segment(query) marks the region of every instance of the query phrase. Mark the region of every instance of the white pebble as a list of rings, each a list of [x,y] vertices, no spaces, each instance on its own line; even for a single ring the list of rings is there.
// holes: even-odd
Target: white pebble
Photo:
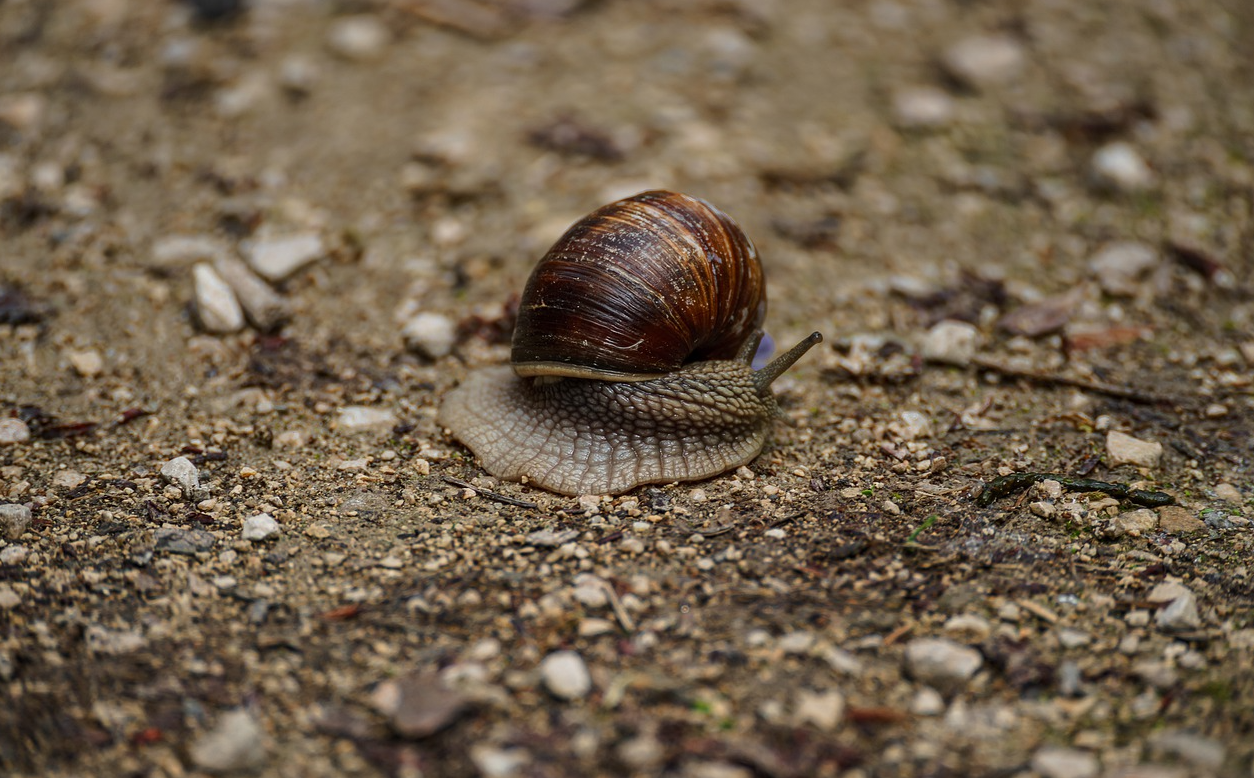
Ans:
[[[1096,778],[1100,768],[1097,758],[1093,754],[1076,749],[1056,746],[1044,746],[1033,755],[1031,762],[1031,768],[1045,778]]]
[[[272,537],[278,533],[280,529],[278,522],[268,513],[261,513],[248,518],[244,521],[241,535],[243,539],[251,541],[262,541]]]
[[[0,445],[7,444],[11,444],[24,442],[30,439],[31,435],[30,429],[24,421],[14,418],[5,418],[0,420]]]
[[[968,366],[983,341],[983,336],[975,326],[969,323],[950,320],[944,320],[933,326],[926,334],[921,345],[922,356],[929,361],[960,366]]]
[[[898,124],[907,128],[931,128],[944,126],[951,121],[954,113],[954,100],[945,91],[932,87],[912,87],[896,92],[893,97],[893,112]]]
[[[236,332],[244,327],[244,313],[232,289],[208,263],[198,263],[193,270],[195,309],[201,328],[210,333],[221,334]]]
[[[29,527],[31,520],[31,510],[27,506],[18,504],[5,504],[0,506],[0,535],[9,540],[17,540]]]
[[[193,763],[204,770],[221,773],[235,773],[259,767],[266,760],[266,750],[263,732],[258,724],[246,710],[237,709],[223,715],[214,729],[202,735],[191,747],[189,752]]]
[[[831,731],[837,728],[843,717],[845,708],[845,698],[836,690],[817,691],[799,690],[795,707],[795,716],[799,724],[811,724],[823,731]]]
[[[1118,141],[1099,148],[1092,157],[1091,170],[1094,179],[1099,185],[1127,192],[1144,190],[1153,185],[1155,178],[1153,171],[1135,148],[1126,142]]]
[[[979,35],[966,38],[951,46],[943,55],[943,64],[949,73],[969,87],[980,88],[1006,83],[1017,77],[1023,68],[1026,59],[1022,45],[1016,39],[1003,35]]]
[[[243,262],[233,257],[222,257],[214,262],[214,269],[235,294],[248,320],[259,330],[266,332],[276,329],[288,315],[286,302]]]
[[[561,650],[549,654],[540,664],[541,679],[546,689],[557,698],[565,700],[581,699],[589,693],[592,687],[592,681],[587,667],[581,656],[574,651]]]
[[[166,482],[177,485],[185,497],[191,497],[199,488],[199,477],[197,468],[187,457],[181,456],[165,462],[159,473]]]
[[[1142,243],[1129,241],[1119,241],[1105,246],[1089,259],[1088,265],[1104,291],[1109,294],[1119,296],[1134,296],[1140,289],[1142,280],[1159,262],[1159,256],[1151,246]]]
[[[241,248],[251,267],[263,277],[272,282],[281,281],[302,267],[320,258],[326,251],[321,237],[317,233],[307,232],[278,237],[267,237],[243,243]]]
[[[352,432],[387,429],[395,426],[398,420],[394,412],[386,409],[363,406],[348,406],[339,410],[338,417],[338,427],[343,431]]]
[[[1157,467],[1163,453],[1163,445],[1155,441],[1144,441],[1118,431],[1110,431],[1107,435],[1106,444],[1107,452],[1111,460],[1111,466],[1117,466],[1123,464],[1130,464],[1140,467],[1152,468]]]
[[[81,377],[90,378],[100,375],[104,369],[104,360],[98,350],[91,349],[73,350],[67,353],[67,358],[73,368]]]
[[[943,690],[956,690],[964,686],[983,664],[982,655],[977,651],[947,639],[921,638],[912,641],[906,646],[905,657],[907,669],[915,679]]]
[[[406,348],[428,359],[438,359],[450,353],[456,341],[456,327],[452,320],[441,314],[426,312],[421,312],[409,319],[404,326],[401,332]]]
[[[333,52],[348,60],[363,61],[377,58],[389,43],[390,35],[388,28],[378,18],[368,15],[348,16],[337,21],[331,26],[328,36],[328,45]]]

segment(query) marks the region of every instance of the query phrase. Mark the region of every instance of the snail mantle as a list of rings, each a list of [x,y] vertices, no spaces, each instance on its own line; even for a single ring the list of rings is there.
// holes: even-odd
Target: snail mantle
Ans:
[[[642,484],[704,479],[748,463],[763,449],[771,423],[780,414],[770,384],[823,338],[817,331],[758,371],[749,366],[762,336],[767,301],[762,267],[755,246],[732,219],[701,199],[674,192],[647,191],[598,209],[572,226],[540,261],[526,284],[512,341],[511,365],[478,370],[444,398],[438,421],[471,449],[490,473],[506,480],[521,480],[561,494],[619,494]]]

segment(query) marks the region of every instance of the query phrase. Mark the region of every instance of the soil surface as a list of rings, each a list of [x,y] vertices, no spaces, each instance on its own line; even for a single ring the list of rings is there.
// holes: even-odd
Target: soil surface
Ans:
[[[1244,0],[1069,1],[488,0],[0,0],[0,772],[5,775],[548,776],[1251,776],[1254,765],[1254,89],[1254,5]],[[475,368],[506,363],[516,297],[538,257],[572,222],[600,205],[651,187],[692,193],[731,213],[759,247],[769,281],[768,333],[784,347],[818,329],[827,339],[775,385],[783,412],[763,453],[748,466],[703,482],[642,487],[625,495],[564,497],[490,477],[435,420],[440,398]]]

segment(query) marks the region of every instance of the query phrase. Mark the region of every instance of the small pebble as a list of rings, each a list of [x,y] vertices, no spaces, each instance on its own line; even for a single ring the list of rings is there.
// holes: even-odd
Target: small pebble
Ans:
[[[201,328],[207,332],[217,334],[225,334],[238,331],[243,328],[245,321],[243,311],[235,294],[213,267],[206,263],[198,263],[193,270],[194,295],[196,316]]]
[[[250,517],[244,521],[241,534],[242,538],[249,541],[263,541],[276,535],[281,530],[278,523],[269,513],[262,513]]]
[[[845,709],[845,699],[839,691],[831,690],[815,692],[803,689],[798,692],[794,708],[795,718],[799,724],[811,724],[820,730],[827,732],[835,730],[842,720]]]
[[[186,456],[180,456],[168,461],[162,465],[160,472],[161,477],[168,483],[172,483],[179,487],[185,498],[191,498],[199,489],[199,474],[195,465]]]
[[[0,445],[9,444],[21,443],[29,440],[32,435],[28,426],[24,421],[14,418],[5,418],[0,420]]]
[[[216,542],[214,535],[204,530],[191,530],[173,527],[162,527],[155,530],[153,534],[155,549],[177,554],[192,555],[208,551],[212,549]]]
[[[52,484],[53,488],[72,490],[83,484],[87,478],[84,474],[73,470],[61,470],[52,478]]]
[[[268,237],[244,242],[241,247],[247,261],[254,271],[271,282],[277,282],[283,280],[302,267],[320,258],[325,252],[323,241],[318,234],[310,232],[277,237]]]
[[[924,716],[939,716],[945,711],[945,702],[943,696],[936,690],[928,686],[924,686],[917,691],[911,703],[910,709],[915,715]]]
[[[1117,141],[1099,148],[1094,152],[1091,162],[1091,172],[1094,180],[1099,186],[1124,192],[1132,192],[1144,190],[1152,186],[1155,180],[1154,173],[1141,155],[1130,143]]]
[[[1103,290],[1108,294],[1118,296],[1135,296],[1142,287],[1142,280],[1160,262],[1158,252],[1147,244],[1129,241],[1121,241],[1106,245],[1090,258],[1088,262],[1089,270],[1094,274]]]
[[[396,414],[392,411],[387,409],[364,406],[347,406],[340,409],[338,414],[337,423],[339,429],[346,432],[353,432],[379,430],[389,430],[397,424],[398,420]]]
[[[1155,441],[1145,441],[1114,430],[1107,433],[1106,444],[1106,449],[1111,461],[1111,466],[1115,467],[1124,464],[1131,464],[1139,467],[1152,468],[1157,467],[1163,454],[1163,445]]]
[[[932,87],[913,87],[898,91],[893,96],[893,112],[898,124],[906,128],[930,128],[941,127],[950,123],[955,110],[954,101],[950,95],[942,90]]]
[[[92,378],[100,375],[104,369],[104,360],[98,350],[91,349],[73,350],[67,353],[67,358],[74,370],[81,376],[85,378]]]
[[[1241,491],[1237,487],[1232,484],[1224,482],[1217,485],[1214,490],[1217,497],[1222,500],[1239,505],[1243,503],[1245,498]],[[0,442],[4,442],[2,436],[0,436]]]
[[[381,55],[390,41],[390,33],[387,26],[376,17],[363,14],[339,19],[331,25],[327,40],[329,49],[345,59],[353,61],[366,61],[375,59]]]
[[[1221,742],[1196,733],[1178,729],[1169,729],[1152,734],[1149,739],[1148,744],[1151,750],[1175,757],[1214,774],[1223,766],[1227,752],[1226,748]]]
[[[215,728],[202,735],[188,750],[193,763],[201,769],[216,773],[235,773],[254,769],[261,766],[266,760],[266,748],[263,730],[249,713],[242,709],[237,709],[223,715]]]
[[[1023,69],[1026,58],[1022,45],[1014,38],[1003,35],[978,35],[963,39],[946,50],[943,55],[943,65],[952,76],[969,87],[978,89],[1006,83],[1016,78]]]
[[[539,667],[541,679],[546,689],[557,698],[565,700],[583,699],[591,690],[592,683],[588,668],[579,654],[570,650],[560,650],[550,654],[541,662]]]
[[[456,327],[451,319],[441,314],[426,312],[421,312],[409,319],[405,324],[401,333],[406,348],[429,360],[439,359],[449,354],[456,342]]]
[[[1191,511],[1181,506],[1166,506],[1158,509],[1159,521],[1159,527],[1162,531],[1172,535],[1189,534],[1206,530],[1206,524]]]
[[[1100,771],[1100,766],[1096,757],[1088,752],[1077,749],[1055,746],[1045,746],[1035,752],[1031,760],[1031,768],[1045,778],[1096,778]]]
[[[11,541],[19,539],[29,528],[32,516],[30,508],[25,505],[15,504],[0,505],[0,535]]]
[[[946,636],[954,640],[969,644],[976,644],[981,643],[989,638],[992,632],[992,627],[988,620],[976,614],[960,614],[949,619],[945,624],[943,629]]]
[[[983,341],[983,337],[979,330],[971,323],[949,320],[944,320],[933,326],[925,335],[921,345],[922,356],[929,361],[964,367],[970,364]]]
[[[13,544],[0,549],[0,564],[15,565],[20,564],[25,561],[29,554],[29,550],[27,546],[19,544]]]
[[[921,638],[912,641],[906,646],[905,655],[906,668],[913,678],[943,691],[956,691],[965,685],[984,663],[980,652],[947,639],[931,638]]]
[[[222,257],[214,262],[214,268],[227,285],[232,289],[248,321],[261,332],[272,332],[287,319],[289,314],[285,300],[257,275],[243,262],[233,257]]]
[[[1137,537],[1153,531],[1158,525],[1158,516],[1151,509],[1143,508],[1120,513],[1112,522],[1112,529],[1115,536],[1130,535]]]
[[[915,411],[902,411],[899,416],[899,421],[892,422],[890,426],[893,432],[903,441],[911,441],[929,437],[933,434],[933,428],[930,418],[925,414]]]

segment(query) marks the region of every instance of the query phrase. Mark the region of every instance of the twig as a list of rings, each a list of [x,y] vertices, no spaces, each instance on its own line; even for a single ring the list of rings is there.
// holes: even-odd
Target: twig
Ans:
[[[1105,382],[1010,367],[985,358],[976,357],[972,359],[972,364],[982,369],[990,370],[1006,376],[1028,380],[1040,384],[1069,386],[1145,404],[1171,403],[1180,405],[1192,403],[1196,398],[1168,395],[1121,386]]]
[[[1025,472],[999,477],[985,484],[983,490],[974,500],[979,507],[988,507],[997,499],[1025,490],[1033,484],[1045,480],[1056,480],[1066,491],[1102,492],[1118,499],[1126,500],[1134,504],[1152,508],[1175,504],[1175,498],[1163,492],[1135,489],[1124,483],[1111,483],[1085,478],[1074,477],[1058,474]]]
[[[534,509],[538,509],[538,504],[533,502],[517,499],[475,486],[473,484],[448,476],[441,476],[444,482],[454,486],[470,489],[480,495],[491,500],[505,504],[523,508]]]

